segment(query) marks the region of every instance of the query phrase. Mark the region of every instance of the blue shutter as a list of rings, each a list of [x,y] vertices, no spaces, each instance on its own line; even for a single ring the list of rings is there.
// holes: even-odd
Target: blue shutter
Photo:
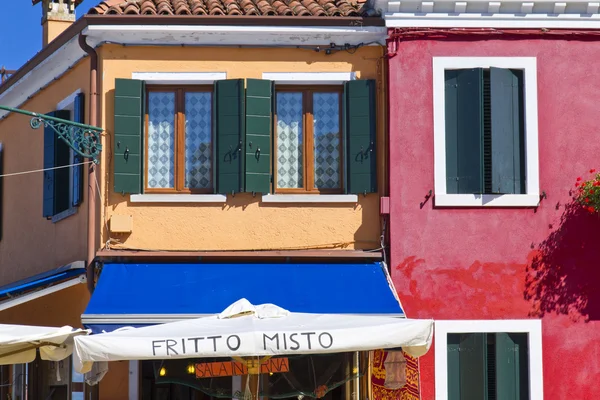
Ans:
[[[84,174],[83,165],[78,165],[73,167],[72,168],[72,206],[77,206],[81,204],[83,199],[83,178]],[[81,93],[76,96],[74,104],[74,111],[73,122],[85,123],[85,95]],[[74,153],[73,164],[78,164],[83,162],[83,157],[76,153]]]
[[[54,184],[55,170],[48,168],[53,168],[55,165],[55,133],[53,129],[49,127],[44,127],[44,155],[43,166],[44,170],[43,177],[43,217],[50,218],[54,215]],[[47,116],[55,116],[55,112],[49,112]]]
[[[2,238],[3,216],[3,189],[4,177],[0,177],[0,241]],[[4,157],[3,150],[4,152],[4,147],[2,143],[0,143],[0,175],[4,175]]]

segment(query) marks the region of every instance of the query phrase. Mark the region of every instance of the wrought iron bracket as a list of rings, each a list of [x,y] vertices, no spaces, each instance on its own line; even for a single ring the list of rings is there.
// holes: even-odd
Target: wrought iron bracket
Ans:
[[[41,127],[52,129],[56,135],[66,143],[74,152],[83,157],[91,159],[94,163],[99,164],[98,157],[102,151],[101,136],[103,129],[98,127],[87,125],[42,114],[0,105],[0,110],[26,115],[31,117],[30,124],[31,128],[38,129]]]

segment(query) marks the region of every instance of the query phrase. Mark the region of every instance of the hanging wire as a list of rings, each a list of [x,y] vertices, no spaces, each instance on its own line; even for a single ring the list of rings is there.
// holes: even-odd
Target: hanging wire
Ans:
[[[82,165],[86,165],[91,163],[94,161],[84,161],[84,162],[66,165],[62,166],[47,168],[34,170],[18,172],[5,174],[0,175],[0,177],[6,177],[15,176],[34,173],[65,168],[68,168],[77,166]]]

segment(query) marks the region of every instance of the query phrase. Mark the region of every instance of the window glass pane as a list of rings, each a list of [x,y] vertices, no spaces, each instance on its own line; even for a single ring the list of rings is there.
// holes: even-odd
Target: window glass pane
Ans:
[[[186,120],[185,129],[185,187],[193,189],[206,189],[212,187],[212,142],[211,137],[212,133],[211,126],[212,106],[211,93],[207,92],[187,92],[185,95],[185,116]]]
[[[277,115],[277,188],[301,188],[304,186],[303,179],[303,127],[302,123],[303,119],[303,101],[301,92],[279,92],[276,99]]]
[[[341,187],[340,170],[340,95],[336,92],[331,93],[313,93],[314,144],[314,184],[316,188],[323,189],[336,189]]]
[[[171,92],[149,92],[148,123],[148,188],[174,188],[174,161],[175,157],[174,150],[175,128],[175,93]]]

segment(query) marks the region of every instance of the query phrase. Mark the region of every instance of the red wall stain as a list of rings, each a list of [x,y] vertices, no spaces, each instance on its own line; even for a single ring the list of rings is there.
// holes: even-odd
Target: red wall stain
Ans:
[[[574,204],[570,193],[576,178],[591,168],[600,167],[600,148],[597,99],[600,92],[600,79],[590,68],[600,57],[600,45],[590,41],[527,38],[513,40],[470,38],[458,40],[435,40],[401,41],[398,45],[398,55],[390,60],[390,189],[391,211],[390,217],[392,277],[409,318],[476,319],[542,318],[544,389],[544,399],[600,399],[600,307],[600,223],[600,217],[584,212]],[[537,57],[540,189],[548,194],[537,209],[435,209],[433,199],[420,208],[424,197],[433,187],[433,115],[432,60],[433,56],[472,56]],[[421,361],[422,399],[434,399],[434,347]]]

